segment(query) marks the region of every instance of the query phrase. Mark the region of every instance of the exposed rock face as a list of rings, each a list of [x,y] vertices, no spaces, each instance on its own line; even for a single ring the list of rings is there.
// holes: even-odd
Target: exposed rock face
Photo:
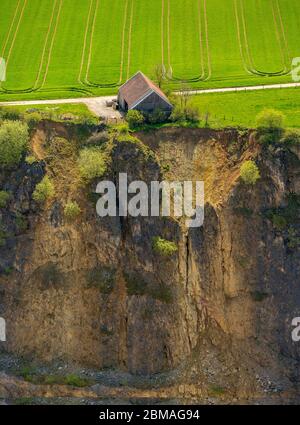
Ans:
[[[1,315],[7,319],[8,341],[1,347],[18,355],[27,355],[47,361],[60,359],[100,368],[119,368],[134,373],[151,374],[180,368],[186,380],[234,388],[241,394],[254,393],[261,385],[271,391],[288,390],[299,380],[297,365],[300,354],[300,345],[291,340],[291,320],[300,315],[300,256],[298,243],[291,244],[288,228],[276,230],[267,212],[277,208],[288,208],[287,193],[299,193],[299,157],[290,151],[261,152],[253,140],[234,132],[220,133],[201,130],[185,130],[173,129],[138,135],[157,154],[157,158],[146,149],[134,143],[117,143],[112,150],[112,164],[107,177],[117,181],[118,172],[127,172],[129,181],[141,179],[147,182],[164,178],[175,180],[204,179],[206,187],[205,223],[203,227],[188,230],[173,219],[151,218],[98,218],[93,203],[87,201],[83,188],[77,193],[83,212],[82,217],[75,223],[66,222],[63,215],[63,203],[70,195],[70,187],[66,186],[57,199],[38,212],[30,199],[33,189],[44,173],[44,164],[23,167],[10,175],[9,188],[14,195],[8,212],[2,213],[6,224],[15,210],[28,215],[28,229],[10,240],[1,250],[0,268],[13,268],[13,273],[0,277],[1,297]],[[246,186],[239,181],[239,168],[242,161],[256,156],[262,177],[255,187]],[[170,257],[163,257],[153,251],[152,240],[156,235],[178,243],[178,252]],[[299,211],[294,210],[293,235],[299,235]]]

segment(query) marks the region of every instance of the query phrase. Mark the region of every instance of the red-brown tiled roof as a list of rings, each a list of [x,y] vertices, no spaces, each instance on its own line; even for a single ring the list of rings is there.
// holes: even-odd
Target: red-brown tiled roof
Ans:
[[[129,110],[132,107],[140,100],[149,93],[153,91],[163,98],[166,102],[170,103],[166,96],[159,87],[158,87],[147,77],[140,71],[124,84],[124,85],[120,87],[119,94],[124,98],[128,105]]]

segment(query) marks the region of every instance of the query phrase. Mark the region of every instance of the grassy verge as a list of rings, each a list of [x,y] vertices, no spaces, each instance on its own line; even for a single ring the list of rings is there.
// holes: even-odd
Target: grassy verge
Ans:
[[[52,119],[56,121],[68,121],[81,122],[84,120],[88,120],[97,123],[98,119],[96,115],[91,112],[85,104],[81,103],[75,103],[73,104],[66,104],[34,105],[10,106],[0,106],[0,119],[1,117],[1,112],[5,114],[9,114],[11,116],[15,115],[16,116],[18,115],[22,118],[31,118],[35,114],[39,115],[41,119]]]
[[[264,109],[272,108],[282,111],[286,117],[285,125],[288,127],[300,127],[300,88],[293,88],[289,89],[280,89],[245,92],[229,93],[203,94],[195,96],[192,101],[194,105],[199,107],[201,118],[200,126],[204,125],[207,113],[209,126],[213,128],[234,127],[238,126],[251,128],[255,126],[255,120],[258,113]]]
[[[94,384],[94,381],[85,377],[80,376],[75,374],[61,375],[43,375],[36,372],[34,368],[28,367],[24,367],[21,371],[21,375],[26,382],[28,382],[39,385],[67,385],[77,387],[86,387]]]
[[[255,127],[256,116],[264,109],[274,108],[283,112],[286,117],[285,126],[295,128],[300,128],[300,88],[291,88],[287,89],[279,89],[252,91],[232,93],[225,93],[205,94],[197,95],[192,98],[192,103],[200,109],[200,124],[182,123],[169,123],[146,125],[138,129],[148,130],[171,126],[178,127],[204,127],[208,120],[208,126],[212,128],[237,127],[244,127],[251,128]],[[15,112],[25,115],[30,114],[33,110],[56,120],[68,114],[73,115],[80,121],[83,119],[96,119],[96,116],[89,110],[85,104],[77,103],[79,104],[64,104],[21,106],[0,106],[0,110]]]

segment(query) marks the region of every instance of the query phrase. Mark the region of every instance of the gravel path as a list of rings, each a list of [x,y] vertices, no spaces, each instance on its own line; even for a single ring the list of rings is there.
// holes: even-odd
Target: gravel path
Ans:
[[[102,97],[80,98],[61,99],[47,100],[18,101],[6,102],[0,102],[0,106],[27,106],[46,105],[69,104],[75,104],[82,103],[86,105],[90,110],[92,112],[99,116],[102,116],[108,118],[120,118],[122,115],[111,107],[107,107],[106,104],[107,101],[111,101],[117,97],[115,96],[104,96]]]
[[[14,101],[10,102],[0,102],[0,106],[24,106],[45,105],[68,104],[72,104],[84,103],[90,110],[92,112],[99,116],[102,116],[108,118],[120,118],[121,116],[119,112],[114,110],[110,107],[106,107],[106,102],[116,98],[116,95],[112,96],[108,96],[84,98],[59,99],[51,100]],[[226,88],[206,89],[200,90],[193,90],[189,92],[192,95],[215,93],[244,92],[261,90],[274,89],[295,88],[300,87],[300,83],[288,83],[286,84],[258,85],[256,86],[232,87]]]

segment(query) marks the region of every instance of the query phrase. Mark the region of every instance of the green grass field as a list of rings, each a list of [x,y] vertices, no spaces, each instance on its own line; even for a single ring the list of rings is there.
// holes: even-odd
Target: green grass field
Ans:
[[[25,99],[88,96],[114,93],[119,85],[139,69],[153,78],[155,65],[163,63],[168,86],[179,89],[184,82],[192,88],[208,88],[290,82],[291,59],[300,55],[300,0],[76,0],[0,0],[0,56],[7,61],[7,80],[0,84],[0,101]]]
[[[204,125],[206,115],[208,112],[208,123],[210,127],[215,128],[234,127],[238,126],[250,128],[255,128],[256,124],[256,116],[264,109],[270,109],[275,108],[283,112],[285,116],[285,125],[288,127],[300,128],[300,88],[293,88],[289,89],[274,89],[233,93],[202,94],[193,97],[192,102],[199,107],[201,117],[200,126]]]
[[[85,104],[79,103],[74,103],[70,104],[59,104],[43,105],[45,104],[29,106],[24,105],[16,106],[0,106],[0,116],[2,110],[6,112],[14,113],[19,114],[31,114],[34,112],[43,112],[55,115],[71,114],[78,117],[88,117],[97,118],[88,108]]]
[[[255,128],[257,115],[264,109],[271,109],[275,107],[285,115],[285,126],[291,128],[300,128],[300,88],[293,88],[278,90],[276,89],[231,93],[204,94],[193,96],[191,102],[199,108],[200,118],[199,127],[205,126],[206,117],[208,113],[208,125],[212,128],[238,127]],[[96,117],[89,110],[85,104],[75,104],[63,104],[24,106],[0,106],[0,113],[1,110],[25,114],[30,114],[32,110],[36,110],[40,112],[53,113],[53,115],[72,114],[80,118],[85,117]],[[169,123],[155,126],[160,127],[174,125]]]

